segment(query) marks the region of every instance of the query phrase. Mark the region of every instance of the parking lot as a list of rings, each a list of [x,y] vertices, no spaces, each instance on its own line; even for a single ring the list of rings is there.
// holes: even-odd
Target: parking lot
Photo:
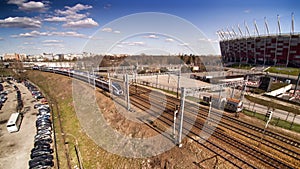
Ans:
[[[25,86],[21,83],[11,82],[19,88],[23,102],[24,106],[22,110],[24,116],[20,128],[18,132],[10,133],[7,130],[6,125],[11,113],[15,113],[17,104],[16,91],[13,87],[6,82],[3,82],[4,90],[8,91],[7,100],[0,111],[0,168],[11,169],[25,169],[29,168],[28,163],[30,159],[30,152],[34,145],[34,137],[36,133],[35,123],[37,111],[32,107],[35,103],[35,99],[33,98],[31,94]]]

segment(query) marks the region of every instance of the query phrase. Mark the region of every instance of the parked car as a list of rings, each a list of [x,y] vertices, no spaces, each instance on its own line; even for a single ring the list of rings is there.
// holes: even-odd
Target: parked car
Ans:
[[[30,159],[44,155],[49,155],[52,153],[45,151],[39,151],[31,153],[30,157],[32,158]]]

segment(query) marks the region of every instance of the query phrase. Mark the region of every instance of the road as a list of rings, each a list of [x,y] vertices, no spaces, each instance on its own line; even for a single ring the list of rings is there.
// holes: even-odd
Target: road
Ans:
[[[4,86],[4,90],[9,91],[8,100],[4,104],[0,112],[0,117],[1,121],[0,128],[1,129],[0,134],[0,169],[29,169],[28,162],[30,159],[30,152],[34,145],[34,136],[36,132],[35,126],[36,114],[36,110],[33,109],[34,100],[30,93],[24,85],[20,83],[15,83],[21,92],[24,105],[22,112],[25,113],[19,131],[14,133],[9,133],[6,128],[6,123],[10,116],[10,114],[16,112],[16,106],[17,102],[16,97],[16,92],[14,88],[9,85],[5,81]]]

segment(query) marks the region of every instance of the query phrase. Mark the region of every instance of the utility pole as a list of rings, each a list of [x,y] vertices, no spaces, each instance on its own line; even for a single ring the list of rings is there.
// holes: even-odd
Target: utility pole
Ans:
[[[159,79],[159,75],[157,73],[156,78],[156,88],[158,88]]]
[[[109,74],[108,75],[108,88],[110,95],[111,93],[111,80]],[[111,97],[112,97],[112,96],[111,95]]]
[[[128,74],[126,74],[125,77],[126,91],[127,105],[127,109],[129,112],[130,108],[130,104],[129,91],[129,81]]]
[[[230,98],[233,98],[234,94],[235,86],[235,84],[232,89],[231,95]]]
[[[244,99],[244,95],[247,85],[246,87],[246,82],[248,82],[248,75],[246,75],[246,78],[243,85],[243,89],[241,93],[240,100],[242,101]]]
[[[89,71],[87,71],[88,77],[88,82],[90,85],[90,75]]]
[[[182,139],[182,132],[183,124],[184,110],[185,98],[186,90],[183,86],[181,89],[181,101],[180,112],[179,116],[180,114],[180,120],[179,129],[178,144],[179,147],[182,147],[182,143],[181,145]]]
[[[300,79],[300,74],[299,72],[298,76],[295,86],[293,94],[293,96],[295,96],[297,88],[298,88],[298,86]]]
[[[177,89],[177,98],[179,98],[179,91],[180,85],[181,71],[181,65],[180,68],[178,76]]]
[[[95,71],[93,67],[92,66],[93,76],[93,80],[94,90],[96,90],[96,89],[95,78],[96,80]]]

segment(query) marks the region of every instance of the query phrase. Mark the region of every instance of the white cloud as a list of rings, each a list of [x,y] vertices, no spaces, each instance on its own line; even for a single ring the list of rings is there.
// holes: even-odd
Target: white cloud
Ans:
[[[109,9],[113,6],[111,4],[107,4],[103,7],[105,9]]]
[[[6,3],[10,4],[14,4],[18,5],[22,4],[27,0],[10,0]]]
[[[246,9],[245,11],[244,9],[244,13],[250,13],[252,11],[250,9]]]
[[[45,21],[54,22],[63,22],[67,21],[67,18],[65,17],[59,17],[53,16],[55,17],[52,17],[44,19]]]
[[[68,19],[73,21],[75,20],[79,20],[84,18],[88,16],[89,13],[81,14],[77,13],[80,11],[85,10],[92,8],[92,6],[88,5],[76,4],[76,5],[72,7],[66,6],[65,5],[66,10],[55,10],[56,14],[64,16]]]
[[[149,35],[143,37],[145,38],[156,39],[158,39],[158,36],[157,36],[153,34]]]
[[[170,38],[166,38],[165,41],[168,42],[174,42],[174,39]]]
[[[220,41],[211,39],[207,38],[209,39],[204,38],[200,38],[199,41],[208,42],[214,43],[218,43]]]
[[[30,31],[32,32],[22,33],[18,35],[12,35],[11,37],[17,38],[20,37],[31,37],[48,36],[55,36],[70,37],[87,38],[87,36],[83,34],[78,33],[73,31],[63,32],[44,32],[34,31]]]
[[[38,12],[45,11],[47,9],[47,5],[45,3],[41,2],[32,1],[22,0],[10,0],[6,3],[10,4],[14,4],[17,5],[20,10],[30,12]]]
[[[22,33],[18,35],[15,36],[18,37],[30,37],[45,36],[49,36],[50,33],[48,32],[44,32],[34,31],[30,31],[32,32]]]
[[[4,40],[4,38],[0,37],[0,41]]]
[[[41,42],[45,43],[61,43],[63,41],[61,40],[45,40]]]
[[[76,21],[67,22],[67,23],[62,26],[64,27],[79,28],[89,28],[98,26],[100,25],[91,18],[87,18],[82,20]]]
[[[101,30],[101,31],[110,33],[111,32],[112,33],[119,34],[122,32],[118,30],[113,30],[113,29],[109,27],[106,27]]]
[[[179,44],[179,46],[189,46],[189,43],[181,43],[183,44]]]
[[[104,28],[100,31],[107,32],[112,32],[112,28],[107,27],[105,28]]]
[[[87,36],[83,34],[78,33],[73,31],[69,31],[67,32],[52,32],[51,34],[55,36],[71,37],[75,37],[86,38]]]
[[[27,45],[33,45],[35,43],[31,42],[25,42],[22,44]]]
[[[64,47],[64,45],[59,43],[46,43],[42,45],[45,47],[60,47],[60,48]]]
[[[135,46],[143,46],[147,43],[140,41],[133,42],[123,41],[125,42],[120,42],[119,45],[124,46],[122,45]]]
[[[20,10],[27,11],[42,11],[46,9],[46,8],[45,4],[41,2],[29,1],[29,2],[21,4],[19,7]]]
[[[40,28],[42,24],[41,21],[38,20],[33,18],[23,17],[9,17],[3,20],[0,20],[0,27],[10,27],[27,28]]]
[[[91,8],[93,7],[89,5],[77,4],[75,6],[71,7],[65,6],[65,8],[66,8],[70,11],[74,11],[75,12],[83,10],[86,10]]]

